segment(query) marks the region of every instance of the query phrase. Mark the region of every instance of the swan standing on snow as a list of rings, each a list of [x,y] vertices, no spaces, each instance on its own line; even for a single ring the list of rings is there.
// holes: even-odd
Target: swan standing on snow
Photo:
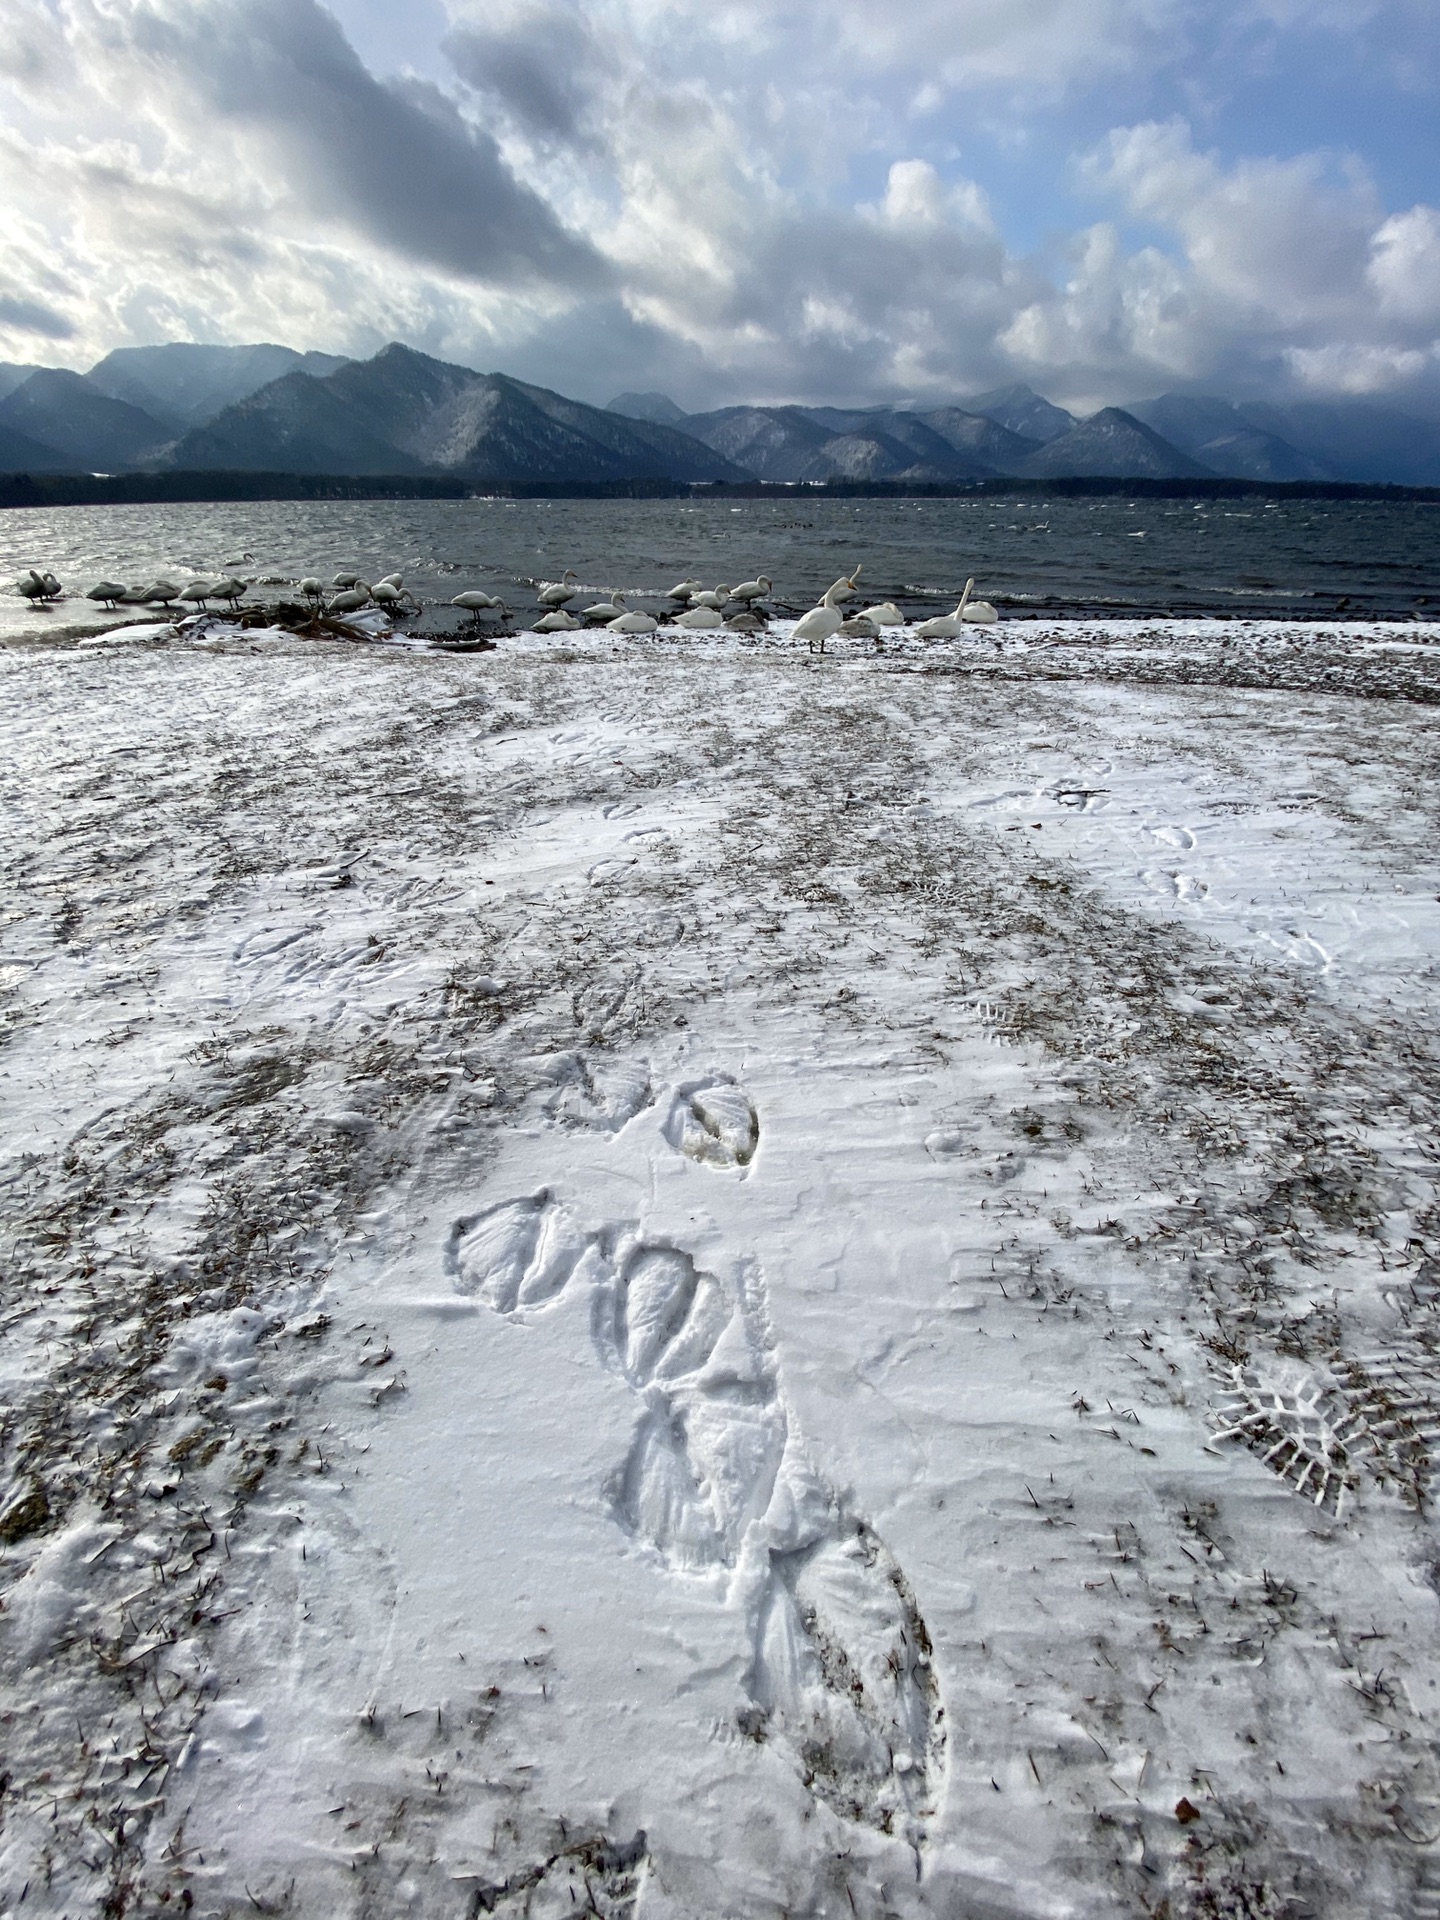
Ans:
[[[826,590],[819,604],[801,617],[793,630],[792,638],[806,641],[811,651],[819,650],[823,654],[826,640],[839,630],[844,621],[835,603],[853,591],[853,578],[843,577]]]
[[[537,596],[537,603],[552,608],[559,608],[577,596],[578,577],[572,569],[566,569],[561,582],[542,583]],[[576,582],[577,586],[572,586],[570,582]]]

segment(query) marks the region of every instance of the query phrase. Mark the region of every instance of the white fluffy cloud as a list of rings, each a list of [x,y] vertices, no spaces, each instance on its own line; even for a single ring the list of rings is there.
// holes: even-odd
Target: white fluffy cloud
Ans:
[[[1037,254],[1007,242],[1004,217],[965,164],[965,128],[984,115],[1022,149],[1056,104],[1156,70],[1186,38],[1200,0],[817,0],[802,11],[732,0],[447,0],[450,32],[429,67],[448,81],[371,74],[320,0],[10,0],[0,25],[0,202],[9,208],[0,275],[0,357],[86,363],[113,345],[163,338],[256,339],[366,353],[391,337],[603,399],[620,385],[669,385],[691,405],[752,398],[943,397],[1022,377],[1063,398],[1126,399],[1184,380],[1236,385],[1268,380],[1336,392],[1395,390],[1440,379],[1440,211],[1386,208],[1360,161],[1308,154],[1220,160],[1178,119],[1121,126],[1071,168],[1074,230]],[[1413,0],[1334,0],[1324,30],[1339,33]],[[1283,29],[1286,0],[1225,0],[1238,15]]]

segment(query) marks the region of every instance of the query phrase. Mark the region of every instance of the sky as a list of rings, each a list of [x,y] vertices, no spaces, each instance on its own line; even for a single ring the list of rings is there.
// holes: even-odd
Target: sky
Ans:
[[[485,371],[504,371],[601,404],[622,390],[664,390],[689,411],[738,401],[943,402],[1021,380],[1080,411],[1175,390],[1272,399],[1358,396],[1440,410],[1440,0],[472,0],[3,0],[0,35],[0,359],[84,368],[114,347],[170,340],[257,341],[366,356],[393,339]]]

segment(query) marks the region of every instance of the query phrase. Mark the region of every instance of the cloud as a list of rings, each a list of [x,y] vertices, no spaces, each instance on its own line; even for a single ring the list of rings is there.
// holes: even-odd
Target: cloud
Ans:
[[[508,5],[498,3],[451,29],[443,48],[461,79],[477,90],[515,126],[542,144],[594,145],[596,95],[615,81],[621,67],[608,40],[596,30],[579,4],[546,4],[544,0],[514,0]]]
[[[1440,210],[1419,204],[1408,211],[1385,220],[1372,237],[1367,275],[1384,313],[1419,323],[1423,329],[1440,331]]]
[[[54,341],[61,341],[73,338],[76,331],[74,324],[53,308],[37,300],[0,295],[0,326],[15,333],[32,335]]]
[[[1354,157],[1315,153],[1286,158],[1247,158],[1227,167],[1194,147],[1187,124],[1176,120],[1115,130],[1083,166],[1091,188],[1118,201],[1128,216],[1161,226],[1173,242],[1163,255],[1147,248],[1122,261],[1115,246],[1083,263],[1061,305],[1071,327],[1070,351],[1094,353],[1101,336],[1085,319],[1108,300],[1109,365],[1126,353],[1188,377],[1210,373],[1243,380],[1287,369],[1308,386],[1355,392],[1397,387],[1429,375],[1440,333],[1440,212],[1422,205],[1388,218],[1369,174]]]
[[[497,284],[552,283],[582,286],[603,283],[604,267],[584,239],[566,231],[548,205],[508,171],[490,134],[465,119],[439,88],[417,81],[379,82],[365,70],[333,17],[313,0],[131,0],[120,6],[87,5],[93,38],[110,58],[139,69],[150,86],[188,100],[191,111],[247,131],[269,148],[288,192],[321,220],[344,222],[378,245],[433,267]]]
[[[1338,180],[1324,156],[1310,154],[1287,160],[1247,159],[1226,170],[1214,157],[1195,151],[1185,122],[1174,120],[1163,125],[1147,124],[1113,133],[1088,168],[1092,182],[1120,199],[1130,214],[1158,221],[1178,237],[1199,283],[1255,325],[1301,325],[1324,310],[1347,307],[1363,279],[1371,239],[1383,214],[1374,189],[1357,165],[1349,165]]]
[[[1284,355],[1303,384],[1322,393],[1361,396],[1384,394],[1414,381],[1432,367],[1440,353],[1343,342],[1316,348],[1289,348]]]

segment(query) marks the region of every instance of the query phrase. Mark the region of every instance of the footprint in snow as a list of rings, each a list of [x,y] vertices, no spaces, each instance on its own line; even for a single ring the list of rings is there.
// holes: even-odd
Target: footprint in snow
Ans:
[[[547,1066],[547,1076],[556,1090],[546,1101],[546,1110],[564,1126],[593,1128],[603,1132],[618,1132],[655,1099],[647,1063],[574,1051],[554,1057]]]
[[[701,1163],[719,1168],[748,1167],[759,1145],[759,1120],[752,1103],[742,1089],[724,1077],[679,1088],[664,1128],[666,1139],[679,1151]]]
[[[601,1363],[625,1380],[635,1396],[638,1416],[630,1447],[606,1488],[616,1523],[649,1545],[672,1573],[728,1569],[750,1611],[752,1639],[742,1729],[754,1739],[776,1738],[788,1747],[809,1789],[839,1815],[920,1844],[943,1782],[947,1738],[925,1623],[901,1568],[868,1523],[844,1512],[834,1491],[805,1455],[780,1383],[763,1283],[757,1275],[735,1287],[698,1267],[689,1253],[620,1224],[587,1235],[547,1189],[462,1217],[452,1227],[446,1259],[453,1285],[508,1317],[542,1310],[577,1288],[590,1297],[592,1340]]]

